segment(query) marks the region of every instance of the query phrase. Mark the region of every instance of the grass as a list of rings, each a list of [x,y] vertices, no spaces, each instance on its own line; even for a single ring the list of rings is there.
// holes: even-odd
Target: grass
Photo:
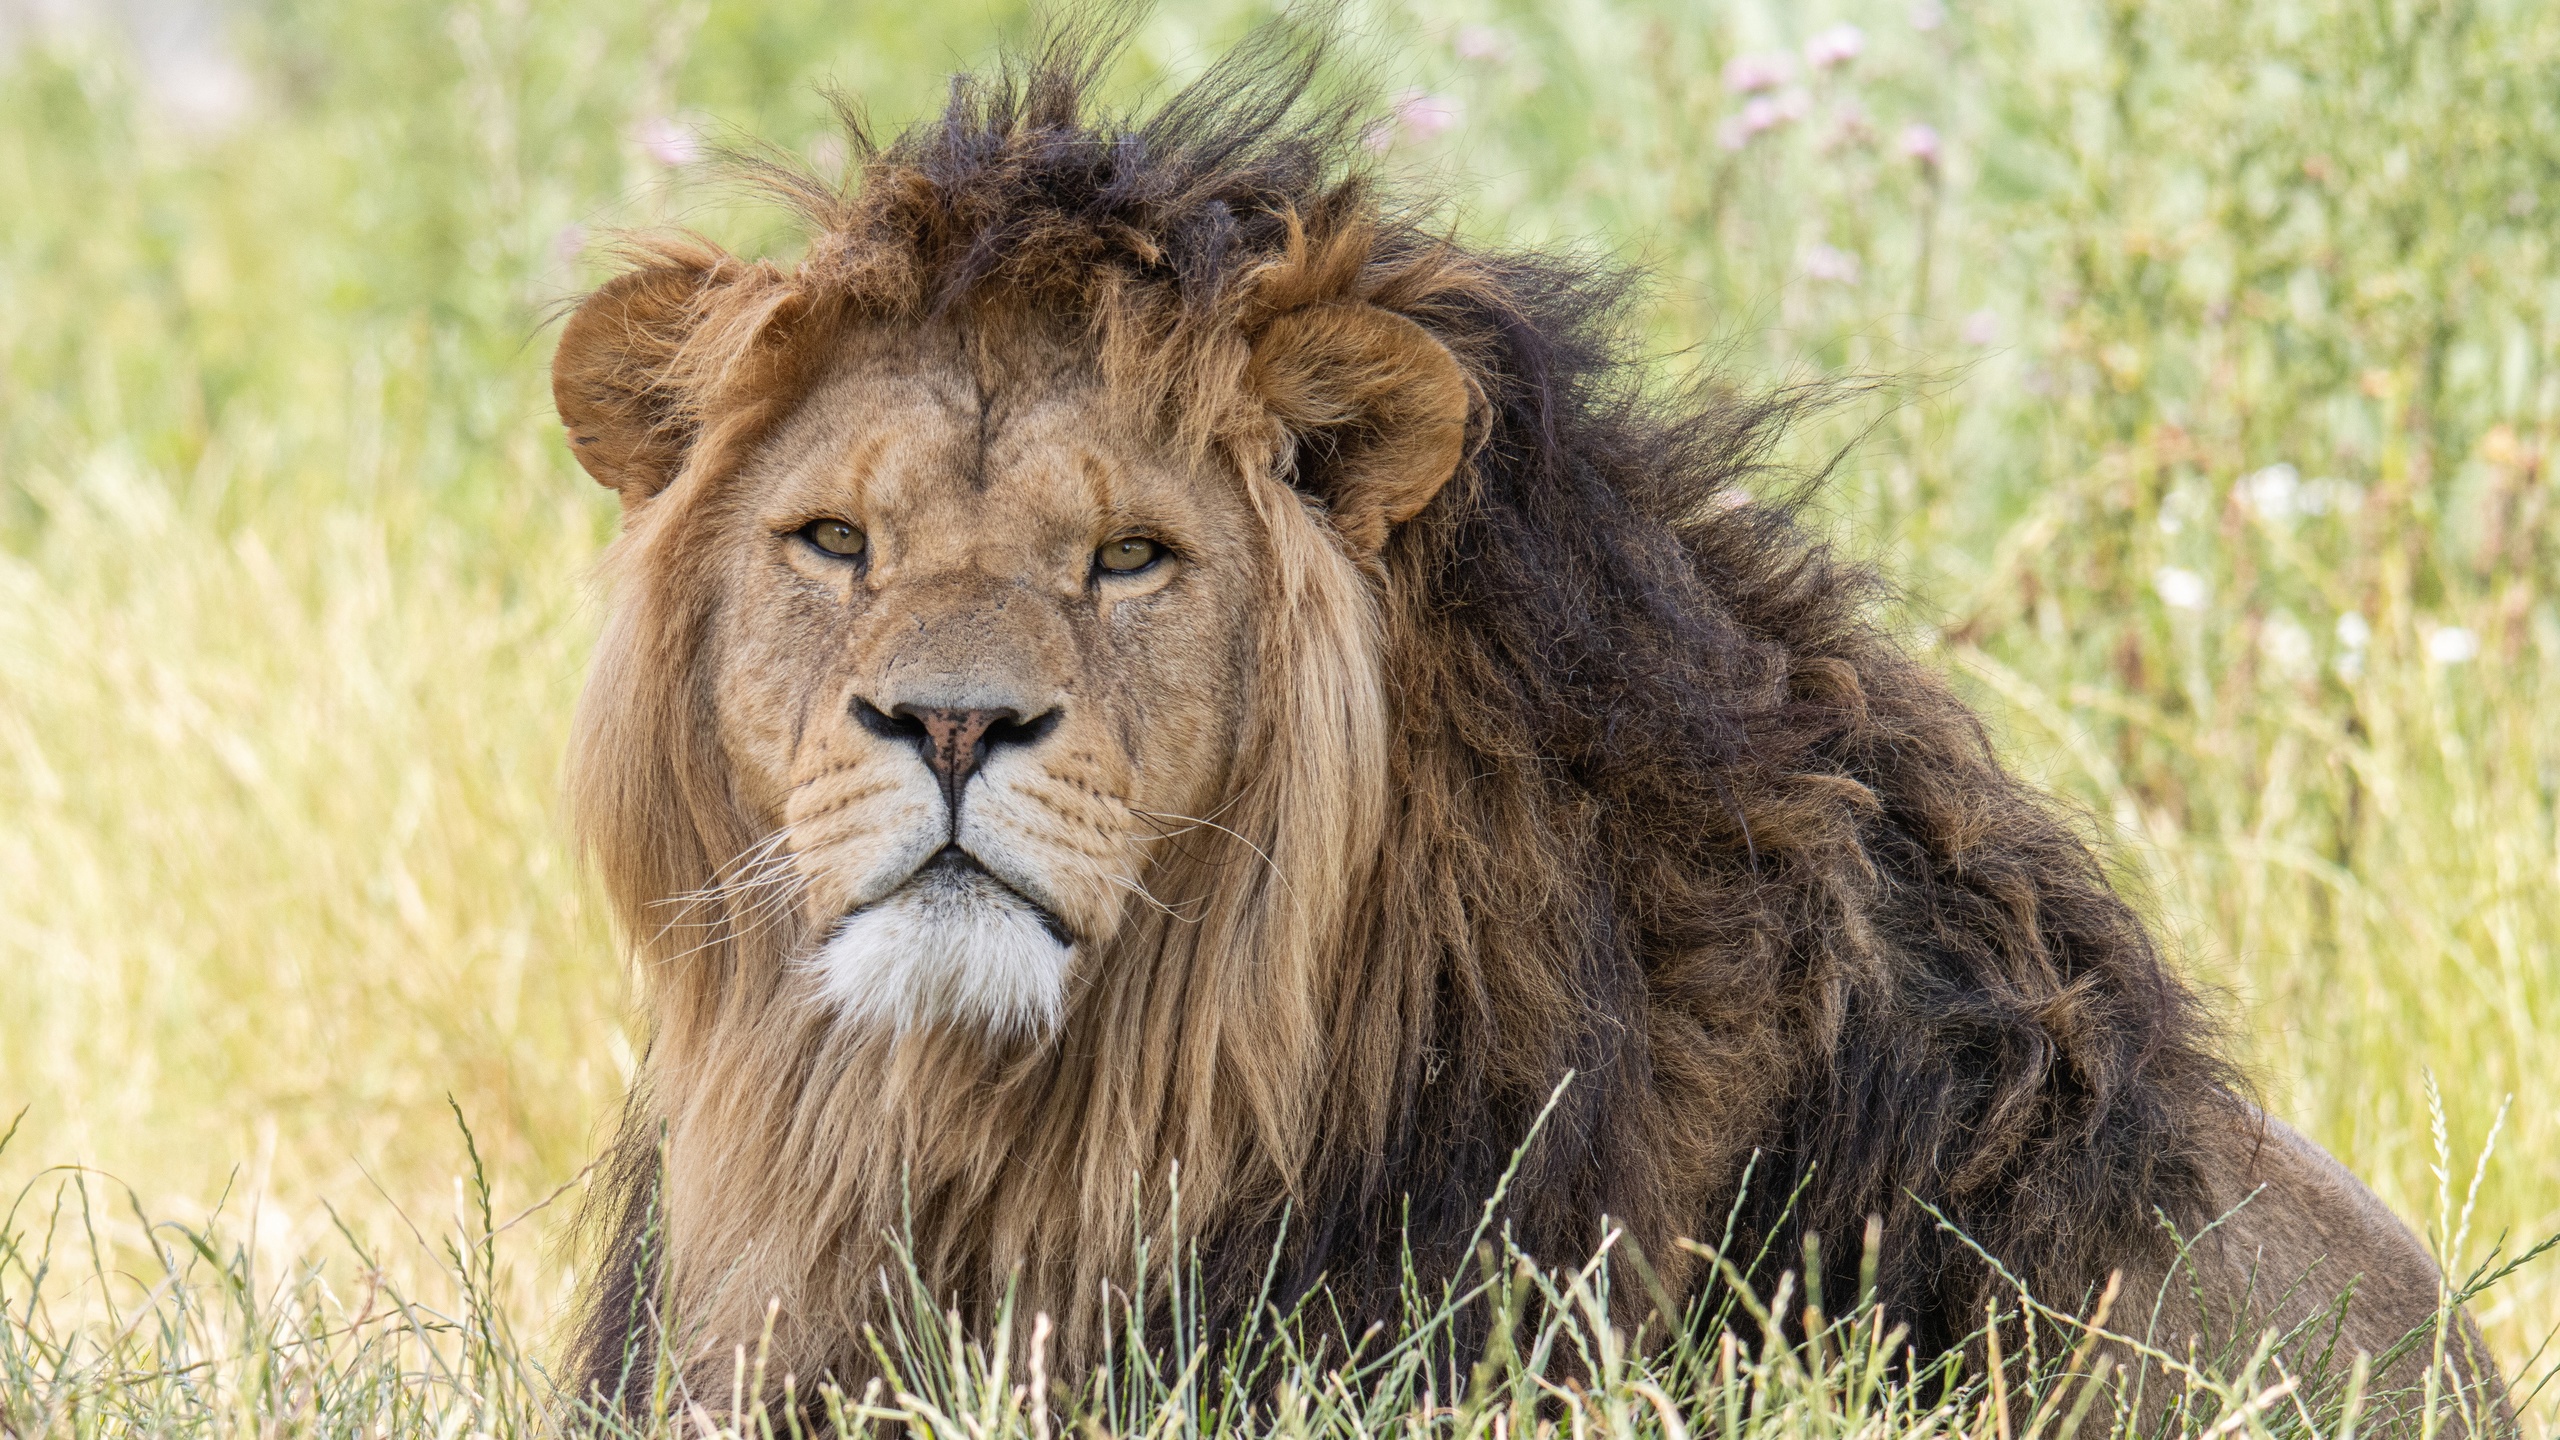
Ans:
[[[154,1221],[134,1193],[70,1170],[32,1207],[26,1191],[0,1220],[0,1432],[13,1436],[407,1435],[517,1437],[577,1432],[619,1440],[750,1440],[899,1431],[940,1440],[1056,1440],[1057,1435],[1525,1438],[1979,1440],[2174,1433],[2267,1440],[2349,1440],[2401,1401],[2425,1406],[2420,1435],[2485,1419],[2457,1395],[2387,1393],[2371,1380],[2399,1351],[2291,1371],[2271,1357],[2279,1337],[2236,1337],[2216,1356],[2170,1354],[2143,1344],[2145,1297],[2107,1290],[2085,1317],[2046,1307],[2021,1287],[1985,1313],[1985,1363],[1917,1357],[1869,1299],[1879,1259],[1870,1235],[1858,1294],[1834,1309],[1790,1267],[1690,1241],[1730,1282],[1666,1331],[1650,1319],[1631,1336],[1614,1323],[1613,1288],[1652,1284],[1650,1267],[1616,1232],[1580,1267],[1543,1268],[1485,1225],[1479,1275],[1433,1288],[1409,1279],[1406,1324],[1361,1335],[1348,1354],[1318,1341],[1322,1316],[1293,1311],[1263,1337],[1220,1343],[1204,1337],[1186,1257],[1140,1254],[1132,1291],[1162,1296],[1171,1326],[1159,1331],[1135,1308],[1102,1367],[1078,1379],[1047,1373],[1048,1317],[1001,1314],[989,1334],[966,1334],[909,1275],[906,1310],[874,1343],[880,1372],[856,1393],[768,1372],[762,1346],[737,1348],[729,1398],[708,1404],[663,1374],[640,1414],[601,1413],[565,1399],[521,1323],[560,1301],[525,1281],[522,1232],[549,1201],[500,1222],[475,1139],[465,1124],[450,1219],[428,1231],[396,1208],[410,1254],[386,1260],[335,1215],[338,1255],[261,1252],[257,1220]],[[2530,1252],[2473,1270],[2443,1297],[2447,1309],[2475,1298],[2536,1257]],[[2420,1325],[2401,1346],[2435,1345],[2435,1373],[2450,1374],[2439,1327]],[[1452,1357],[1461,1326],[1490,1337],[1463,1371]],[[2439,1232],[2470,1221],[2478,1174],[2457,1218],[2447,1191]]]
[[[395,1208],[414,1250],[389,1262],[335,1216],[341,1255],[266,1254],[217,1213],[201,1224],[153,1220],[137,1195],[71,1170],[32,1208],[23,1192],[0,1225],[0,1432],[13,1436],[407,1435],[517,1437],[573,1432],[621,1440],[774,1440],[786,1434],[903,1432],[943,1440],[1056,1440],[1057,1435],[1361,1437],[1391,1434],[1489,1440],[1557,1435],[1730,1440],[1953,1440],[2142,1434],[2147,1391],[2168,1434],[2348,1440],[2403,1399],[2425,1406],[2422,1434],[2486,1419],[2457,1395],[2386,1393],[2371,1380],[2399,1351],[2295,1373],[2272,1357],[2279,1337],[2237,1337],[2214,1358],[2143,1345],[2145,1297],[2107,1290],[2085,1317],[2050,1308],[2020,1287],[1985,1313],[1986,1362],[1916,1356],[1870,1299],[1879,1256],[1870,1235],[1859,1293],[1835,1311],[1796,1277],[1820,1272],[1810,1247],[1803,1271],[1689,1240],[1730,1282],[1672,1327],[1619,1328],[1613,1287],[1651,1285],[1651,1269],[1617,1231],[1580,1267],[1543,1268],[1485,1224],[1479,1275],[1433,1287],[1409,1278],[1406,1323],[1360,1336],[1347,1353],[1311,1337],[1331,1333],[1303,1307],[1252,1340],[1211,1341],[1191,1303],[1199,1276],[1182,1255],[1140,1257],[1131,1290],[1163,1298],[1169,1329],[1132,1307],[1104,1364],[1080,1379],[1047,1373],[1048,1316],[999,1315],[990,1333],[968,1334],[908,1274],[907,1308],[874,1343],[880,1373],[855,1393],[769,1373],[762,1346],[737,1348],[729,1398],[709,1404],[663,1373],[641,1413],[606,1413],[567,1400],[519,1324],[549,1301],[515,1269],[519,1231],[548,1201],[500,1222],[474,1136],[464,1124],[450,1220],[433,1237]],[[2471,1272],[2443,1297],[2447,1309],[2471,1300],[2535,1257],[2531,1252]],[[2439,1327],[2420,1325],[2401,1346],[2435,1345],[2436,1372],[2448,1375]],[[1490,1337],[1463,1371],[1453,1356],[1461,1326]]]
[[[538,1359],[574,1278],[552,1207],[497,1225],[578,1176],[639,1046],[605,918],[567,850],[555,792],[566,719],[598,615],[586,578],[612,509],[555,444],[544,382],[545,316],[596,275],[594,241],[613,225],[688,223],[752,248],[780,239],[685,156],[691,134],[729,127],[828,159],[821,80],[904,117],[1022,17],[1013,9],[511,0],[345,6],[262,0],[172,49],[79,27],[26,31],[0,57],[0,1117],[23,1109],[0,1178],[20,1200],[0,1247],[0,1433],[517,1433],[543,1425]],[[2225,1012],[2269,1105],[2335,1151],[2468,1270],[2560,1227],[2560,693],[2560,528],[2549,461],[2560,433],[2559,13],[2517,0],[1902,5],[1374,0],[1352,18],[1399,109],[1380,134],[1387,164],[1458,197],[1470,234],[1619,249],[1662,275],[1646,328],[1668,384],[1702,357],[1743,376],[1894,375],[1893,395],[1802,437],[1809,457],[1858,435],[1822,513],[1908,585],[1898,621],[1982,703],[2016,763],[2077,801]],[[1415,1373],[1303,1379],[1282,1430],[1465,1433],[2024,1434],[2035,1405],[1868,1382],[1848,1332],[1826,1347],[1608,1362],[1565,1400]],[[977,1439],[1041,1422],[960,1348],[919,1331],[924,1429]],[[1252,14],[1223,0],[1149,16],[1122,79],[1133,91],[1195,67]],[[2560,1324],[2560,1269],[2530,1266],[2474,1303],[2493,1349],[2519,1370]],[[1172,1367],[1094,1416],[1106,1429],[1215,1428]],[[1569,1276],[1548,1276],[1521,1333],[1604,1350]],[[1728,62],[1785,52],[1790,76],[1756,97],[1722,84]],[[1811,69],[1804,43],[1844,19],[1864,42],[1847,66]],[[2244,1374],[2198,1412],[2229,1417],[2267,1386]]]

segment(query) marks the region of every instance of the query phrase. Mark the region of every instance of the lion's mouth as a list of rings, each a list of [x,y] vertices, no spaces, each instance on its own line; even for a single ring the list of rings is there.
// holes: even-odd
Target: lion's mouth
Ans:
[[[817,993],[847,1016],[902,1032],[950,1022],[976,1025],[1001,1035],[1034,1036],[1053,1032],[1063,1022],[1068,971],[1078,950],[1074,936],[1052,909],[957,845],[945,845],[884,896],[844,913],[822,945],[799,964],[814,977]]]
[[[1077,939],[1054,910],[997,874],[956,843],[947,844],[925,861],[893,895],[920,888],[928,894],[958,898],[987,894],[1008,899],[1029,911],[1047,933],[1061,948],[1073,948]]]

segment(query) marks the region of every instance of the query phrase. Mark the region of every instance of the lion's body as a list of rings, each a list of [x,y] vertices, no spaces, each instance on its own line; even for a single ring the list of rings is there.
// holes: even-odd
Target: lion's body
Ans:
[[[590,468],[625,494],[624,594],[581,730],[579,799],[591,843],[649,970],[655,1035],[603,1213],[613,1240],[579,1346],[586,1380],[612,1391],[657,1363],[649,1325],[673,1316],[672,1362],[715,1389],[778,1298],[775,1371],[859,1375],[897,1230],[933,1294],[983,1319],[1007,1291],[1056,1318],[1068,1362],[1093,1359],[1138,1237],[1198,1244],[1213,1319],[1246,1326],[1275,1253],[1280,1301],[1322,1282],[1354,1324],[1396,1313],[1407,1266],[1450,1274],[1515,1155],[1502,1222],[1531,1254],[1577,1260],[1618,1225],[1676,1294],[1713,1279],[1682,1236],[1787,1258],[1819,1236],[1833,1295],[1852,1290],[1870,1217],[1881,1223],[1879,1297],[1923,1349],[1962,1344],[1998,1287],[1984,1252],[2057,1305],[2079,1306],[2119,1268],[2159,1289],[2175,1258],[2161,1221],[2194,1230],[2249,1191],[2263,1126],[2213,1056],[2195,1006],[2078,835],[1998,765],[1975,718],[1868,620],[1869,584],[1738,489],[1790,411],[1787,401],[1645,401],[1621,355],[1618,284],[1571,263],[1468,252],[1394,217],[1337,168],[1349,122],[1297,112],[1304,75],[1242,62],[1125,130],[1086,117],[1078,62],[1046,61],[870,158],[856,194],[783,177],[820,233],[795,272],[670,246],[583,310],[561,347],[561,404]],[[908,942],[844,939],[938,840],[896,840],[937,792],[888,724],[919,684],[942,714],[1004,713],[1023,742],[947,782],[954,837],[994,865],[985,915],[1045,915],[1056,950],[1022,927],[1019,986],[902,1009],[867,998]],[[2434,1271],[2405,1231],[2286,1136],[2244,1235],[2263,1250],[2299,1224],[2354,1241],[2310,1282],[2324,1301],[2356,1270],[2388,1276],[2387,1301],[2350,1314],[2351,1345],[2375,1350],[2435,1313]],[[1042,588],[1016,508],[1090,548],[1138,488],[1179,568]],[[852,570],[777,540],[804,517],[859,509],[876,538]],[[786,898],[730,883],[742,855],[788,861]],[[962,793],[1018,820],[1012,837],[971,841]],[[2218,1302],[2240,1295],[2223,1247],[2203,1271]],[[663,924],[674,897],[709,907],[705,930]],[[1021,847],[1064,826],[1087,838],[1042,859]]]

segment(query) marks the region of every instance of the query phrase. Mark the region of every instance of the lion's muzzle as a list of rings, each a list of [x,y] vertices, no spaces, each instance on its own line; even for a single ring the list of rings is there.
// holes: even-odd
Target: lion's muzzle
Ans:
[[[851,823],[843,844],[818,847],[839,857],[868,853],[867,879],[838,893],[841,910],[820,946],[802,961],[820,998],[853,1022],[902,1031],[953,1023],[1008,1036],[1041,1034],[1058,1024],[1079,936],[1052,889],[1058,858],[1028,844],[1019,788],[1044,778],[1046,741],[1062,726],[1062,707],[899,697],[853,695],[846,707],[867,756],[853,768],[867,778],[862,788],[907,798],[884,808],[858,804],[834,817]]]

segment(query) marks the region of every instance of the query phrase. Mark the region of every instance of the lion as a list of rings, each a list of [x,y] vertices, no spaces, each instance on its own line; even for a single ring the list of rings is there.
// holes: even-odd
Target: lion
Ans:
[[[1978,719],[1881,627],[1873,580],[1746,489],[1804,396],[1648,390],[1627,339],[1630,279],[1599,264],[1462,244],[1361,165],[1357,111],[1310,100],[1318,50],[1266,36],[1141,118],[1107,115],[1092,97],[1108,48],[1063,41],[954,87],[947,112],[882,145],[853,124],[858,161],[841,187],[770,160],[741,160],[806,222],[806,254],[787,268],[686,238],[649,240],[568,319],[552,366],[557,407],[578,463],[621,500],[613,608],[576,724],[574,814],[644,977],[651,1040],[594,1213],[604,1247],[578,1323],[573,1372],[590,1397],[635,1404],[662,1375],[721,1396],[743,1345],[806,1394],[860,1377],[901,1273],[973,1324],[1009,1305],[1052,1317],[1060,1366],[1096,1363],[1140,1247],[1196,1246],[1203,1313],[1233,1334],[1320,1287],[1350,1328],[1397,1315],[1406,1277],[1459,1274],[1488,1201],[1527,1254],[1573,1262],[1618,1233],[1676,1299],[1720,1283],[1691,1237],[1729,1234],[1733,1255],[1820,1256],[1829,1294],[1855,1293],[1869,1233],[1877,1301],[1923,1355],[1965,1345],[2013,1283],[2070,1309],[2115,1280],[2148,1305],[2151,1354],[2278,1328],[2289,1360],[2374,1353],[2438,1323],[2446,1282],[2409,1230],[2317,1146],[2261,1112],[2217,1052],[2208,1018],[2064,813],[2002,768]],[[2464,1416],[2505,1417],[2500,1380],[2465,1320],[2443,1377]],[[2424,1388],[2425,1343],[2375,1378],[2382,1404]]]

